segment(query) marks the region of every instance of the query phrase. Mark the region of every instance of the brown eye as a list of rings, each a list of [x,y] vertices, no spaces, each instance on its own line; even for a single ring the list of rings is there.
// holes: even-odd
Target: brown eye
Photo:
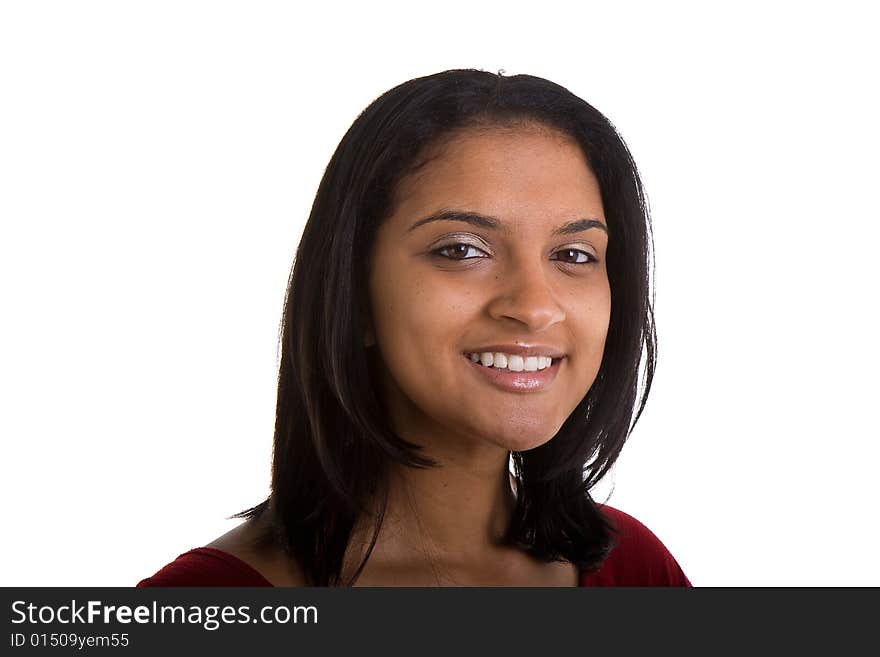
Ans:
[[[433,251],[433,253],[452,260],[462,260],[471,259],[477,257],[484,257],[479,255],[468,255],[474,252],[486,254],[482,250],[468,243],[456,243],[441,247]]]
[[[591,254],[578,249],[569,248],[557,252],[557,256],[561,254],[560,260],[569,264],[587,264],[591,262],[595,262],[597,259]]]

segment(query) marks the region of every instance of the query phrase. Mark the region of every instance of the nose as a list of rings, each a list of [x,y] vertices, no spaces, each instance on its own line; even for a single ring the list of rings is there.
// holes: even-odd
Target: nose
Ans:
[[[512,320],[525,327],[531,332],[537,333],[543,331],[565,319],[565,311],[557,300],[540,262],[531,264],[520,261],[501,273],[497,285],[497,294],[493,297],[488,309],[491,316],[499,320]]]

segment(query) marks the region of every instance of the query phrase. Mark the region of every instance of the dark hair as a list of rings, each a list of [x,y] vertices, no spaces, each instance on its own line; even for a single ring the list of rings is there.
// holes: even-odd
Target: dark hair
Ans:
[[[570,136],[580,145],[598,182],[610,234],[606,260],[612,298],[610,321],[602,363],[592,387],[552,439],[533,450],[511,453],[518,499],[504,540],[545,561],[567,560],[583,571],[597,569],[612,547],[612,526],[590,496],[590,490],[611,468],[643,409],[654,376],[656,343],[649,276],[651,236],[649,212],[634,159],[613,125],[592,106],[554,82],[528,75],[507,76],[476,70],[451,70],[407,81],[381,95],[359,115],[340,142],[324,173],[291,270],[284,308],[274,444],[271,494],[266,501],[237,515],[250,518],[267,514],[275,541],[298,562],[310,585],[351,585],[361,573],[377,538],[387,503],[387,477],[390,460],[412,467],[431,467],[437,464],[418,453],[419,447],[398,437],[388,423],[369,351],[363,344],[368,310],[368,258],[379,224],[392,213],[398,182],[419,166],[420,155],[453,131],[470,127],[540,123]],[[372,544],[350,581],[342,582],[343,561],[355,522],[372,496],[385,501],[375,519]]]

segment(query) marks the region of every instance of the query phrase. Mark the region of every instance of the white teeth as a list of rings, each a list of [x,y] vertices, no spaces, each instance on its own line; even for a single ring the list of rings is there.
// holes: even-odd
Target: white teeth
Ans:
[[[497,369],[505,369],[516,372],[525,371],[531,372],[546,369],[552,365],[552,357],[548,356],[532,356],[524,357],[517,355],[510,355],[502,353],[482,352],[484,353],[471,353],[467,354],[468,358],[475,363],[477,362],[486,367],[493,367]]]

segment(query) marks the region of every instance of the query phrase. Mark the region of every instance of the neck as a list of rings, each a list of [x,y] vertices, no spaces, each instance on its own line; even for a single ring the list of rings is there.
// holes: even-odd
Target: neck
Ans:
[[[388,504],[378,539],[371,558],[386,559],[396,562],[477,563],[490,559],[499,549],[515,504],[508,467],[508,453],[497,446],[483,446],[476,454],[472,451],[464,455],[430,453],[431,457],[440,462],[439,467],[423,469],[410,468],[396,464],[390,468]],[[358,543],[368,545],[372,537],[373,525],[363,518],[357,531]]]

